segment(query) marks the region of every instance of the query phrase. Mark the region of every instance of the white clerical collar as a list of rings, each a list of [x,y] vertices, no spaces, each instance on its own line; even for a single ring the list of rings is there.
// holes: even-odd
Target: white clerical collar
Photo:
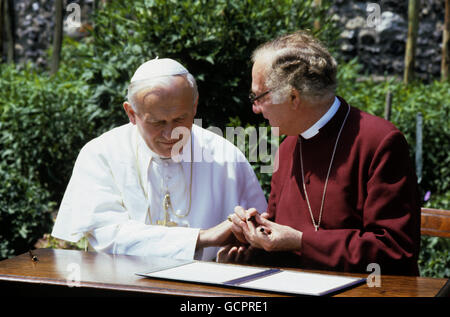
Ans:
[[[305,139],[309,139],[316,135],[322,127],[326,125],[336,113],[338,110],[340,105],[340,101],[336,96],[334,102],[332,105],[326,113],[314,124],[308,129],[302,133],[301,132],[301,136]]]

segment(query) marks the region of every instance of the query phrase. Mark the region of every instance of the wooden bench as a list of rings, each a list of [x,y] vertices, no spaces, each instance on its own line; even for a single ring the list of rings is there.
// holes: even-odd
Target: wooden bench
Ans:
[[[423,235],[450,238],[450,210],[437,209],[429,208],[421,208],[421,234]]]
[[[421,235],[440,237],[446,238],[450,238],[450,210],[446,210],[429,208],[421,208]],[[448,279],[446,283],[435,297],[450,297],[450,279]]]

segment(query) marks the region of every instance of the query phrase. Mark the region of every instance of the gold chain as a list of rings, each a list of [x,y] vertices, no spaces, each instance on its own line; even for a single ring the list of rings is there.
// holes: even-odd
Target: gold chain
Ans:
[[[306,189],[304,178],[304,174],[302,154],[302,147],[301,136],[298,138],[299,142],[299,147],[302,178],[302,182],[303,188],[305,195],[307,204],[312,221],[315,231],[318,231],[319,229],[322,217],[324,203],[327,186],[329,177],[337,146],[341,133],[350,111],[350,106],[348,106],[347,112],[340,129],[335,143],[333,151],[326,178],[323,191],[318,222],[316,223],[314,218]]]
[[[166,211],[170,208],[171,213],[175,216],[179,218],[184,218],[188,216],[191,210],[191,202],[192,184],[193,156],[193,144],[192,131],[191,134],[191,154],[190,171],[190,175],[189,196],[189,205],[188,210],[184,215],[180,215],[175,212],[172,205],[170,197],[170,194],[168,190],[167,191],[164,197],[163,202],[163,206]]]

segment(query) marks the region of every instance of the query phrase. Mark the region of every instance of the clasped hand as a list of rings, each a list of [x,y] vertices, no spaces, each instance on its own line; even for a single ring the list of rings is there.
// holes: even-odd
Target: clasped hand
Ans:
[[[227,245],[220,250],[217,255],[218,262],[247,262],[251,258],[252,254],[255,249],[262,249],[269,252],[276,251],[296,251],[301,249],[302,232],[296,230],[289,226],[278,224],[272,221],[268,220],[269,216],[267,213],[260,214],[255,208],[246,210],[238,205],[234,211],[236,212],[229,217],[232,222],[231,230],[239,243]]]

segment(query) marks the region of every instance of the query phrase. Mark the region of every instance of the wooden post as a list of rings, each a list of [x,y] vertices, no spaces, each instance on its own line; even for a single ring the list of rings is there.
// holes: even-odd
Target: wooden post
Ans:
[[[445,0],[445,19],[443,33],[442,53],[441,70],[441,77],[442,81],[446,81],[450,79],[449,75],[450,71],[450,0]]]
[[[322,0],[314,0],[314,2],[313,4],[315,8],[316,13],[317,12],[319,11],[322,4]],[[317,31],[320,29],[320,21],[319,19],[315,19],[314,22],[314,30]]]
[[[3,3],[3,12],[2,12],[4,19],[4,23],[6,39],[7,49],[7,55],[6,53],[8,63],[14,63],[14,59],[15,55],[14,48],[15,44],[14,43],[13,20],[13,12],[11,8],[11,4],[9,0],[4,0]]]
[[[415,56],[416,44],[418,29],[419,20],[418,22],[420,4],[420,0],[409,0],[408,11],[408,36],[406,46],[405,58],[405,62],[404,83],[406,84],[410,83],[414,76]]]
[[[416,170],[417,180],[420,185],[422,178],[422,166],[423,162],[422,158],[423,146],[423,138],[422,140],[423,132],[423,118],[422,113],[418,112],[416,116],[416,149],[415,156]]]
[[[4,0],[0,0],[0,64],[3,60],[3,40],[4,23],[3,4]]]
[[[63,32],[63,0],[55,0],[55,27],[53,39],[52,59],[51,64],[51,69],[49,73],[54,74],[58,71],[60,60]]]
[[[384,118],[389,121],[390,120],[391,112],[392,99],[392,95],[391,91],[388,91],[386,96],[385,111]]]

